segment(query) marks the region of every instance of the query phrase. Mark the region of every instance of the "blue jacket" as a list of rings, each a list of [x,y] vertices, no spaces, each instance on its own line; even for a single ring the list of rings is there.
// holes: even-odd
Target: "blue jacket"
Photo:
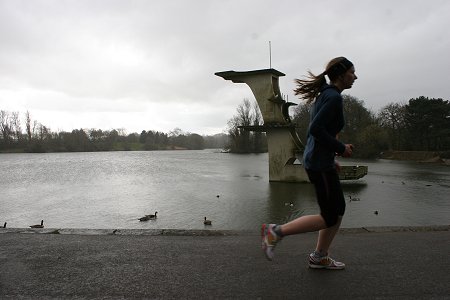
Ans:
[[[310,122],[307,135],[307,142],[304,153],[303,159],[305,168],[316,171],[320,171],[329,170],[335,168],[335,154],[342,154],[345,150],[345,144],[337,140],[336,135],[343,129],[345,122],[343,112],[343,100],[339,91],[333,86],[327,84],[322,87],[321,92],[312,105]]]

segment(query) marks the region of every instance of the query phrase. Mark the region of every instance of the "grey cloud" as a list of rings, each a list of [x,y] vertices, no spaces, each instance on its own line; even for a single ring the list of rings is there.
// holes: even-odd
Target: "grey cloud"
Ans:
[[[252,97],[249,89],[214,76],[214,72],[229,70],[249,70],[269,67],[268,41],[272,41],[272,66],[286,74],[280,81],[281,89],[294,101],[299,101],[292,95],[293,80],[305,74],[307,70],[320,73],[329,59],[343,54],[354,61],[359,79],[349,93],[365,101],[367,107],[377,109],[393,101],[403,101],[422,95],[433,97],[448,97],[450,91],[445,82],[450,63],[447,53],[450,46],[446,31],[449,25],[450,5],[447,1],[359,1],[355,0],[335,1],[187,1],[47,1],[39,0],[26,2],[2,0],[0,4],[0,96],[0,109],[23,111],[32,108],[39,108],[39,116],[52,119],[58,111],[70,112],[81,124],[93,124],[84,116],[103,113],[98,122],[120,116],[121,127],[147,129],[165,127],[169,130],[177,126],[187,131],[217,128],[219,121],[225,129],[227,119],[231,118],[242,99]],[[64,118],[52,127],[65,128]],[[146,115],[151,121],[143,125]],[[118,123],[105,121],[105,126]],[[40,120],[44,125],[51,120]]]

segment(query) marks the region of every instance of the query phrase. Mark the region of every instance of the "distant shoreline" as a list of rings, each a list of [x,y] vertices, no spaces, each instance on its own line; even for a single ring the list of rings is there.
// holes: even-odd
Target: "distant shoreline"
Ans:
[[[380,158],[385,159],[392,160],[411,161],[425,163],[437,163],[441,164],[450,165],[450,158],[444,158],[448,152],[444,153],[445,152],[431,151],[387,151],[380,154]]]

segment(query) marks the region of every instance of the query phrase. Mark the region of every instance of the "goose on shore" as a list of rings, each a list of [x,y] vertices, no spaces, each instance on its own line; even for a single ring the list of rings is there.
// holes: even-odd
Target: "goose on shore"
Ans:
[[[204,225],[212,225],[212,224],[211,220],[208,220],[205,216],[204,219],[204,223],[203,221]]]
[[[43,222],[44,222],[42,219],[40,225],[39,224],[37,225],[32,225],[28,227],[32,228],[44,228]]]

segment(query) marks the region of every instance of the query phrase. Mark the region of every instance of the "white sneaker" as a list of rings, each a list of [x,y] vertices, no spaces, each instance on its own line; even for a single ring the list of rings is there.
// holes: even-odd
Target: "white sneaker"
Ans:
[[[274,249],[278,241],[282,239],[274,232],[273,228],[274,228],[276,224],[262,224],[261,233],[262,245],[262,249],[265,255],[268,260],[273,260],[274,254]]]
[[[341,270],[345,268],[345,264],[341,262],[336,261],[328,256],[319,257],[319,258],[314,255],[312,252],[309,256],[309,267],[315,269],[324,269],[337,270]]]

